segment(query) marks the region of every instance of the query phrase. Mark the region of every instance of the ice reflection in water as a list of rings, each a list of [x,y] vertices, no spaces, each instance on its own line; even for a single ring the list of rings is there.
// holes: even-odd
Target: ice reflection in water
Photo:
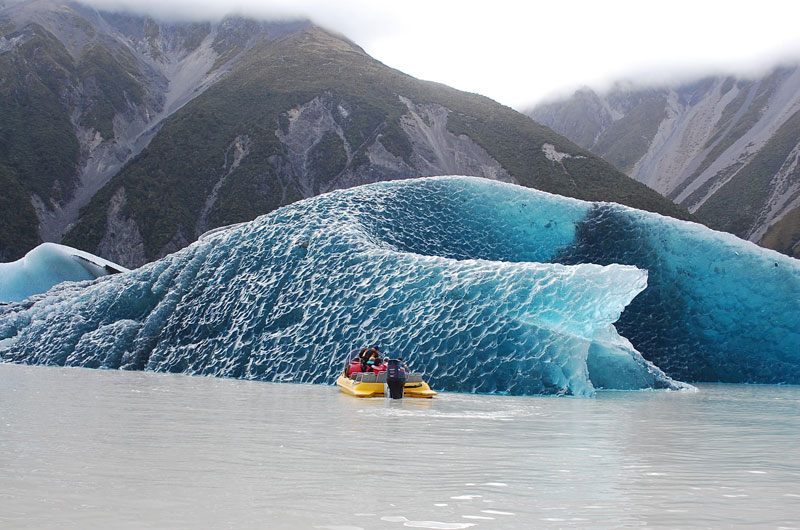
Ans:
[[[510,397],[443,394],[431,401],[356,400],[325,386],[275,384],[158,374],[0,365],[0,527],[5,528],[313,528],[335,530],[427,528],[513,529],[654,527],[659,528],[800,528],[800,470],[797,447],[800,431],[800,387],[703,386],[698,393],[601,393],[596,400]]]

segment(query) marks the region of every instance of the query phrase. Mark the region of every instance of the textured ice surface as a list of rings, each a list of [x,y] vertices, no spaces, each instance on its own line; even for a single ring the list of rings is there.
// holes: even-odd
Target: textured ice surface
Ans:
[[[715,232],[705,227],[611,204],[594,205],[576,225],[576,241],[554,253],[552,259],[564,263],[630,264],[649,271],[648,288],[631,303],[615,326],[647,358],[673,377],[685,381],[776,383],[800,384],[800,261],[757,246],[726,233]]]
[[[26,254],[23,258],[11,263],[0,263],[0,302],[20,301],[32,295],[45,292],[55,285],[65,281],[79,281],[95,279],[113,272],[128,271],[123,267],[88,253],[67,246],[51,243],[43,243]]]
[[[640,356],[612,327],[623,309],[646,285],[647,273],[634,267],[535,263],[574,239],[573,219],[581,219],[591,205],[575,202],[542,203],[543,221],[524,205],[523,199],[533,203],[539,195],[518,187],[469,178],[441,178],[393,183],[382,183],[333,193],[297,203],[246,224],[215,231],[184,250],[129,273],[102,279],[91,285],[60,285],[46,294],[0,309],[0,353],[6,361],[179,372],[279,381],[332,382],[352,347],[379,342],[391,354],[403,356],[439,390],[541,394],[593,395],[589,370],[602,374],[602,385],[615,388],[675,388],[679,386]]]
[[[101,279],[89,286],[63,284],[45,294],[0,309],[0,356],[9,361],[181,372],[279,381],[332,382],[351,348],[377,342],[411,361],[412,368],[424,371],[435,389],[462,391],[591,395],[595,388],[675,388],[680,386],[639,355],[638,350],[679,379],[799,383],[800,266],[797,261],[703,227],[611,204],[594,204],[559,197],[516,186],[467,177],[440,177],[371,185],[333,193],[297,203],[245,224],[216,231],[184,250],[129,273]]]

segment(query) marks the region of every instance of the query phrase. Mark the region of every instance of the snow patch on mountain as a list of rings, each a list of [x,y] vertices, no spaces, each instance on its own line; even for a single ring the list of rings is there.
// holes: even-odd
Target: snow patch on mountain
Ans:
[[[545,155],[547,159],[559,164],[563,165],[563,160],[566,158],[584,158],[583,156],[577,155],[570,155],[572,154],[557,151],[554,145],[549,143],[544,143],[542,146],[542,151]]]

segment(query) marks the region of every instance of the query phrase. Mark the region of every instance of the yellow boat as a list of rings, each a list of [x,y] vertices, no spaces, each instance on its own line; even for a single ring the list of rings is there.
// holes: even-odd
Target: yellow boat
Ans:
[[[343,392],[353,396],[362,398],[377,397],[381,397],[385,395],[386,372],[378,374],[358,372],[349,377],[344,374],[340,375],[336,382]],[[406,397],[419,398],[431,398],[438,393],[433,391],[426,382],[423,381],[421,374],[415,373],[408,373],[403,389],[403,395]]]

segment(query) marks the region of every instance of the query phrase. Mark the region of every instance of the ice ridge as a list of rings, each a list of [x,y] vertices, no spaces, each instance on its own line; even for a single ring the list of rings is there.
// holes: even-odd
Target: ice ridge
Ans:
[[[571,266],[540,262],[541,248],[554,237],[566,245],[575,229],[553,220],[544,239],[530,222],[500,215],[508,205],[518,206],[520,187],[496,186],[477,178],[455,177],[378,184],[332,193],[294,204],[248,223],[212,232],[184,250],[133,271],[85,284],[62,284],[43,294],[0,308],[0,354],[5,361],[105,368],[140,369],[276,381],[332,383],[352,347],[379,342],[391,354],[402,355],[439,390],[590,396],[594,393],[590,369],[602,374],[604,362],[628,367],[625,377],[603,379],[603,386],[626,388],[677,388],[681,386],[641,357],[612,327],[627,304],[647,286],[647,272],[632,266],[583,264]],[[552,204],[552,216],[581,217],[590,206],[584,203]]]
[[[107,260],[67,246],[46,242],[29,251],[22,259],[9,263],[0,263],[0,303],[19,301],[33,295],[45,292],[59,283],[66,281],[74,282],[95,279],[101,276],[127,271],[128,269]]]
[[[335,192],[290,205],[254,221],[210,233],[186,249],[133,271],[79,285],[61,284],[45,294],[0,308],[0,355],[5,361],[176,372],[276,381],[331,383],[351,348],[377,342],[425,373],[435,389],[456,391],[591,396],[596,389],[681,388],[671,377],[692,381],[800,383],[800,262],[701,226],[611,204],[583,202],[484,179],[465,177],[437,177],[376,184]]]

